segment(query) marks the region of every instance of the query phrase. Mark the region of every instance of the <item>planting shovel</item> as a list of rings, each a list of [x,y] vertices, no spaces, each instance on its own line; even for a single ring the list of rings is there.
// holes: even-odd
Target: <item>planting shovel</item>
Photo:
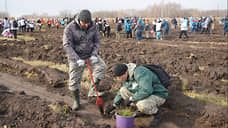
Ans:
[[[102,99],[98,96],[98,94],[94,81],[91,70],[89,64],[89,62],[93,61],[91,60],[86,60],[85,62],[88,68],[92,82],[96,93],[97,98],[96,103],[99,109],[101,114],[103,115],[104,113],[104,107]]]

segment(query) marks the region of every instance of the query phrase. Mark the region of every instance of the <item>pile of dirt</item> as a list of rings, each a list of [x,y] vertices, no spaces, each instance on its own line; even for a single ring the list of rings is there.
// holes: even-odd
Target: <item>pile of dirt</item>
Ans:
[[[38,128],[64,128],[62,127],[71,128],[104,128],[111,127],[107,124],[99,125],[93,124],[86,118],[80,117],[79,119],[79,115],[75,112],[70,109],[64,102],[60,102],[53,104],[50,102],[43,100],[42,100],[37,96],[32,96],[28,95],[24,92],[12,92],[5,87],[4,85],[0,85],[0,91],[1,93],[0,98],[1,102],[0,107],[0,126],[5,126],[13,128],[13,127],[18,128],[27,128],[31,127]]]

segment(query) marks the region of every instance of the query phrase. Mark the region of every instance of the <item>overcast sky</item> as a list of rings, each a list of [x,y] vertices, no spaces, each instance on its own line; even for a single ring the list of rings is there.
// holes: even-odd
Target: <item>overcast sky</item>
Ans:
[[[158,4],[163,0],[4,0],[0,0],[0,12],[7,10],[10,14],[12,16],[20,16],[26,14],[33,14],[31,13],[41,14],[46,12],[50,15],[58,15],[60,11],[65,10],[73,11],[72,12],[73,14],[77,12],[81,9],[85,9],[86,8],[92,11],[108,10],[110,11],[114,10],[127,9],[144,9],[150,5],[157,4]],[[164,0],[165,3],[171,2],[175,2],[181,4],[183,9],[184,8],[193,8],[201,10],[208,10],[215,9],[213,10],[222,9],[227,9],[227,2],[228,0]],[[6,1],[7,1],[7,9],[6,6]]]

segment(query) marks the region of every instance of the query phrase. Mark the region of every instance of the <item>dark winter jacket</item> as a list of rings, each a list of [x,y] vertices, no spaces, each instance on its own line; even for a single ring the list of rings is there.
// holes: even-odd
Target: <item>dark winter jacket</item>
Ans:
[[[177,25],[177,20],[175,18],[171,20],[171,23],[175,25]]]
[[[144,24],[142,20],[143,19],[139,19],[137,25],[135,26],[135,30],[140,32],[144,32]]]
[[[110,25],[107,23],[105,23],[104,26],[104,31],[108,31],[107,32],[111,30]]]
[[[66,25],[68,26],[64,29],[63,40],[63,45],[64,49],[66,52],[68,57],[68,61],[74,62],[78,60],[78,59],[82,59],[84,60],[89,59],[92,55],[97,56],[100,45],[100,35],[99,33],[96,25],[95,22],[91,21],[90,25],[87,30],[84,30],[79,23],[79,22],[80,21],[76,20]]]
[[[169,30],[169,25],[168,21],[164,20],[163,19],[163,23],[162,23],[165,30]]]
[[[224,20],[224,28],[223,35],[224,37],[227,31],[228,33],[228,19],[226,20]]]
[[[145,31],[150,31],[150,29],[151,25],[148,23],[146,23],[145,26]]]
[[[122,27],[121,23],[118,23],[117,28],[118,33],[119,32],[122,31]]]

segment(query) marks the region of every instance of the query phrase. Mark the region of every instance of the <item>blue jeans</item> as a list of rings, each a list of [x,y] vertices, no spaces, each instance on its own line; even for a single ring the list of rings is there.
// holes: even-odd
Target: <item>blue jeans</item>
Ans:
[[[136,39],[138,40],[142,40],[142,31],[136,31]]]
[[[224,28],[223,35],[224,37],[227,31],[228,33],[228,28],[226,28],[225,30]]]
[[[168,35],[168,33],[169,29],[164,29],[163,35]]]

